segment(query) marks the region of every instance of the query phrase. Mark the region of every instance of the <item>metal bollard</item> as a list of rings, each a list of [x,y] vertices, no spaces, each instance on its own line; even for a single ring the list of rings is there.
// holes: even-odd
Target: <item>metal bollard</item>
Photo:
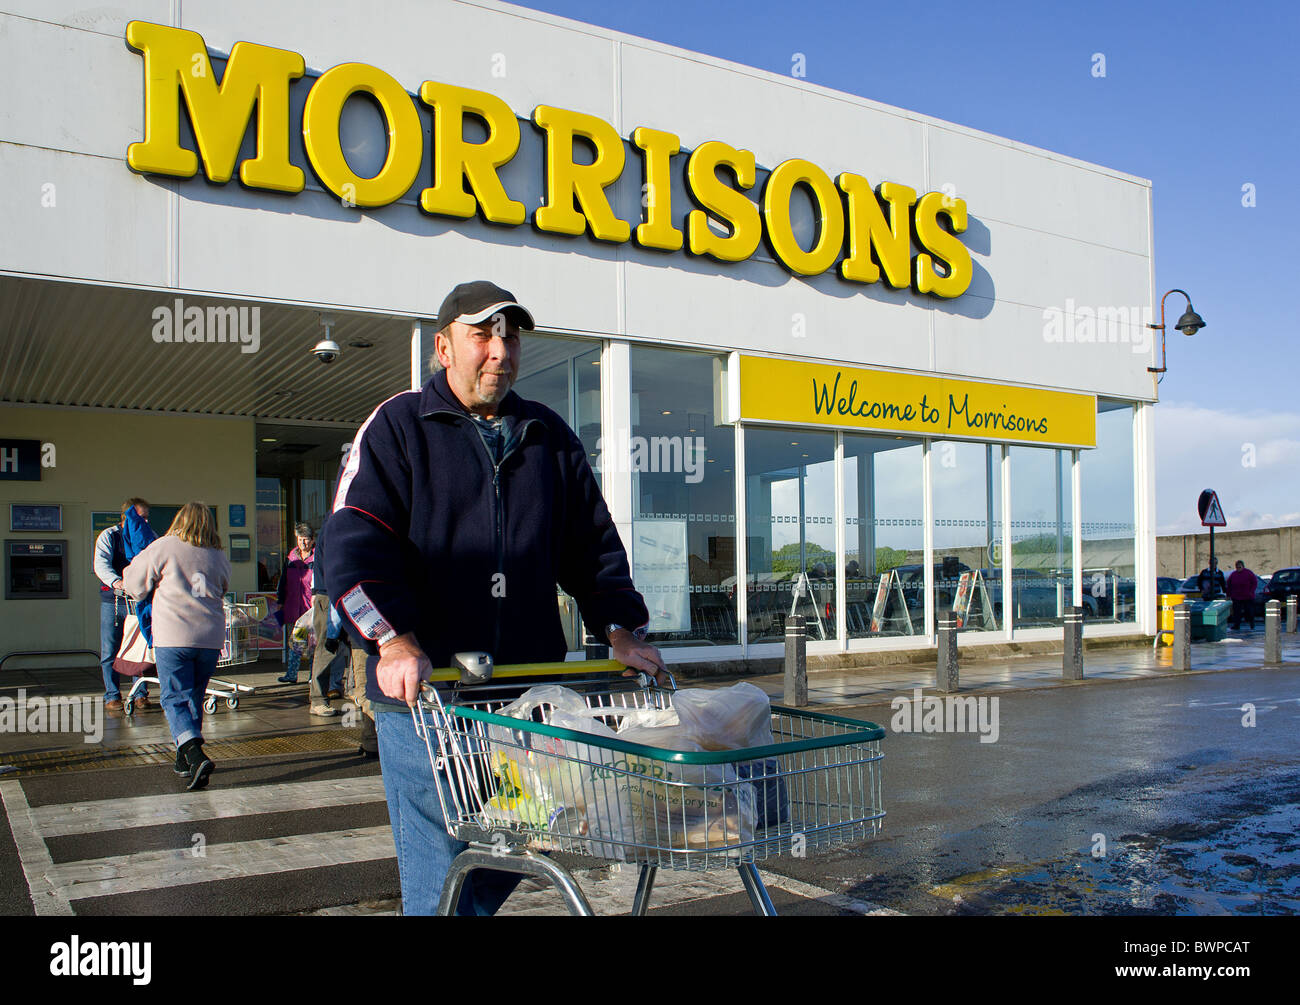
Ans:
[[[1174,639],[1172,651],[1172,667],[1176,670],[1190,670],[1191,631],[1190,614],[1186,604],[1180,604],[1174,610]]]
[[[1084,679],[1083,666],[1083,608],[1075,606],[1069,608],[1064,617],[1063,678],[1067,680],[1080,680]]]
[[[936,675],[936,689],[941,693],[952,693],[959,691],[959,666],[957,640],[957,619],[951,615],[945,615],[938,619],[938,645]]]
[[[1281,604],[1275,600],[1271,600],[1266,605],[1265,616],[1264,664],[1281,664],[1280,630],[1281,626]]]
[[[784,704],[794,707],[802,707],[808,704],[806,640],[805,617],[797,615],[792,615],[786,618],[785,627],[785,653]]]
[[[1286,598],[1286,632],[1293,634],[1297,631],[1297,605],[1298,599],[1295,595],[1291,595]]]

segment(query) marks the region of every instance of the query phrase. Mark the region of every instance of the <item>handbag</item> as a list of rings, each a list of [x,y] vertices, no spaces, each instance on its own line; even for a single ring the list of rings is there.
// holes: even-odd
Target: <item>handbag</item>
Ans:
[[[122,643],[114,660],[113,667],[117,673],[127,676],[156,675],[156,662],[153,648],[147,644],[136,614],[130,612],[124,619]]]

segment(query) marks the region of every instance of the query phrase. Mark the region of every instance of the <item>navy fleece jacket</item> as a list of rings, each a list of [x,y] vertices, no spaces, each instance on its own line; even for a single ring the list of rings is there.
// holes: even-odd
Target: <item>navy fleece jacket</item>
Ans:
[[[648,622],[647,606],[632,585],[626,553],[576,434],[552,410],[510,392],[500,406],[505,442],[501,463],[495,466],[473,419],[449,389],[445,372],[438,372],[418,391],[403,392],[380,405],[359,430],[338,487],[329,526],[330,561],[326,569],[327,586],[350,634],[372,653],[377,645],[411,630],[435,668],[448,666],[454,651],[484,650],[499,664],[563,660],[566,648],[556,597],[556,583],[576,600],[588,630],[600,636],[611,621],[634,630]],[[373,673],[367,679],[367,697],[379,703],[401,704],[381,694]]]

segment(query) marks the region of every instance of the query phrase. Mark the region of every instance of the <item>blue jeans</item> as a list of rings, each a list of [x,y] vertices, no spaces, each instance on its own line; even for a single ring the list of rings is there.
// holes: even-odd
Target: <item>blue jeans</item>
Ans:
[[[121,597],[116,598],[110,592],[105,599],[101,599],[100,618],[101,667],[105,689],[104,701],[121,700],[120,685],[124,677],[113,669],[114,660],[121,646],[127,612],[125,599]],[[141,688],[141,694],[148,694],[148,687]]]
[[[203,739],[201,730],[206,687],[215,670],[220,650],[199,648],[157,647],[155,651],[160,688],[160,702],[173,738],[178,747],[193,738]]]
[[[425,742],[417,736],[410,711],[376,710],[375,719],[382,772],[399,870],[404,915],[432,915],[436,912],[446,876],[452,860],[468,846],[448,835],[437,793],[432,783],[434,776]],[[477,869],[468,875],[456,911],[458,915],[493,915],[522,879],[520,875]],[[446,794],[446,779],[438,774],[437,781]]]

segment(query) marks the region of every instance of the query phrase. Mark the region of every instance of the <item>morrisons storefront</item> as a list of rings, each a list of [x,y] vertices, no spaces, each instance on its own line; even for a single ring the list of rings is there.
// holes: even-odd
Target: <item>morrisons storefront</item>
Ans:
[[[0,16],[0,90],[34,100],[8,102],[0,123],[6,218],[0,236],[0,480],[5,556],[0,651],[98,649],[98,594],[91,566],[93,537],[132,495],[150,500],[156,525],[191,498],[214,506],[241,594],[274,588],[296,521],[321,523],[340,450],[379,401],[427,378],[438,302],[455,282],[486,277],[513,291],[540,323],[524,344],[518,391],[563,414],[585,443],[652,612],[651,637],[676,661],[775,656],[790,612],[809,617],[811,654],[931,647],[937,617],[956,610],[966,644],[1060,638],[1063,611],[1082,604],[1091,636],[1154,631],[1153,348],[1144,320],[1153,295],[1149,182],[814,85],[506,5],[397,2],[387,19],[357,18],[342,3],[185,5],[139,0],[128,13],[10,1]],[[581,628],[570,610],[571,648],[581,649]],[[430,48],[433,36],[469,42]]]

